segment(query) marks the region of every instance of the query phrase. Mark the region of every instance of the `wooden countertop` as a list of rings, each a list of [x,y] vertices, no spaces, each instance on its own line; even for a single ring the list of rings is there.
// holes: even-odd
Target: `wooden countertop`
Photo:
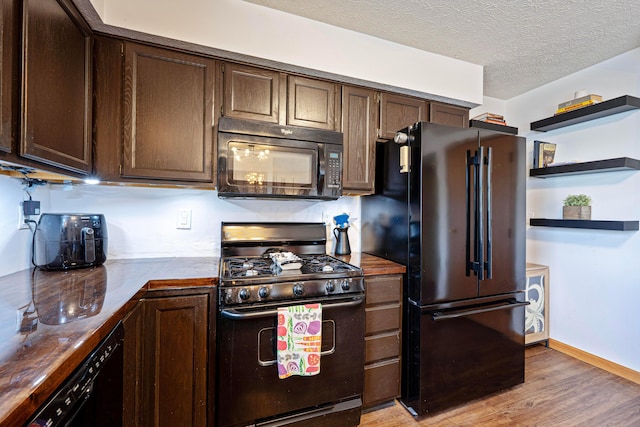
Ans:
[[[182,288],[217,285],[219,258],[156,258],[143,259],[108,260],[103,266],[66,272],[31,269],[0,277],[0,343],[0,425],[22,425],[89,354],[148,290],[167,288]],[[36,326],[32,331],[18,332],[17,316],[18,310],[33,312],[28,316]],[[70,314],[74,309],[78,317],[68,314],[64,318],[60,313],[63,306]]]
[[[335,257],[356,266],[362,268],[365,276],[396,274],[403,274],[406,270],[405,266],[379,257],[364,253],[352,253],[351,255],[337,256]]]
[[[0,277],[0,343],[0,425],[22,425],[62,383],[148,290],[187,288],[218,285],[219,258],[207,258],[163,258],[108,260],[103,266],[62,272],[31,269]],[[354,253],[339,258],[363,269],[365,276],[404,273],[405,266],[364,253]],[[18,332],[17,316],[18,310],[30,312],[28,316],[35,328]],[[73,306],[79,315],[75,318],[69,315],[65,318],[60,315],[60,306],[68,308]]]

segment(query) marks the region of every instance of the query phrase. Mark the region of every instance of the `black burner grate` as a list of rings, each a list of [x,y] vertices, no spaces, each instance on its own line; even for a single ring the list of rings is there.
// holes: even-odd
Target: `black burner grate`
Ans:
[[[332,272],[336,273],[353,270],[352,266],[339,260],[326,255],[303,256],[303,265],[300,271],[305,274],[322,273]]]
[[[258,257],[254,258],[230,258],[225,261],[227,274],[229,278],[237,278],[259,276],[274,276],[279,274],[280,268],[269,258],[263,258]]]

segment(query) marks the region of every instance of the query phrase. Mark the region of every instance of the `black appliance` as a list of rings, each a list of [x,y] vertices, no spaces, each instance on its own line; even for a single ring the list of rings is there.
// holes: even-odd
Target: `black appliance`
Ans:
[[[339,132],[278,125],[239,119],[219,118],[218,129],[218,196],[224,198],[237,197],[241,198],[336,199],[342,195],[342,176],[343,134]]]
[[[404,279],[403,355],[401,402],[414,416],[423,416],[524,382],[524,314],[525,260],[525,142],[523,138],[504,133],[469,128],[465,129],[421,122],[399,132],[394,141],[378,144],[377,150],[375,195],[363,197],[361,206],[363,251],[406,265],[407,269]]]
[[[25,427],[42,426],[52,427],[61,426],[69,427],[98,426],[117,426],[123,424],[123,414],[122,410],[123,398],[123,351],[124,327],[119,323],[107,336],[39,409]]]
[[[45,213],[40,216],[34,236],[34,264],[40,268],[48,270],[63,270],[101,265],[106,261],[108,238],[107,225],[103,214],[66,214]]]
[[[221,427],[253,425],[258,426],[303,426],[341,427],[358,425],[360,420],[364,371],[364,277],[361,269],[326,254],[326,225],[321,223],[222,223],[222,252],[219,287],[219,304],[217,324],[217,425]],[[320,302],[322,306],[322,338],[320,372],[312,376],[294,376],[279,380],[276,348],[279,307]],[[285,263],[272,256],[273,253],[293,254]]]

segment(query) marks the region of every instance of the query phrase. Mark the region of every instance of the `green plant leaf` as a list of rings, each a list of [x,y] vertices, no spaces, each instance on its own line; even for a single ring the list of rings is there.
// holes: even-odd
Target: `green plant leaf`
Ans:
[[[564,199],[563,204],[565,206],[591,206],[591,198],[584,194],[578,194],[576,195],[569,195]]]

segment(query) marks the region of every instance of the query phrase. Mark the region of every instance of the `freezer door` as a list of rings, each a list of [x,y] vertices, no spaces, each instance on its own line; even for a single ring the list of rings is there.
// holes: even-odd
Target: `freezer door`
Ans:
[[[407,351],[403,354],[405,367],[402,385],[401,403],[415,416],[422,416],[446,409],[511,387],[524,382],[524,307],[527,303],[510,299],[450,310],[426,310],[414,305],[408,308],[409,331],[403,334],[403,340],[407,340]]]

